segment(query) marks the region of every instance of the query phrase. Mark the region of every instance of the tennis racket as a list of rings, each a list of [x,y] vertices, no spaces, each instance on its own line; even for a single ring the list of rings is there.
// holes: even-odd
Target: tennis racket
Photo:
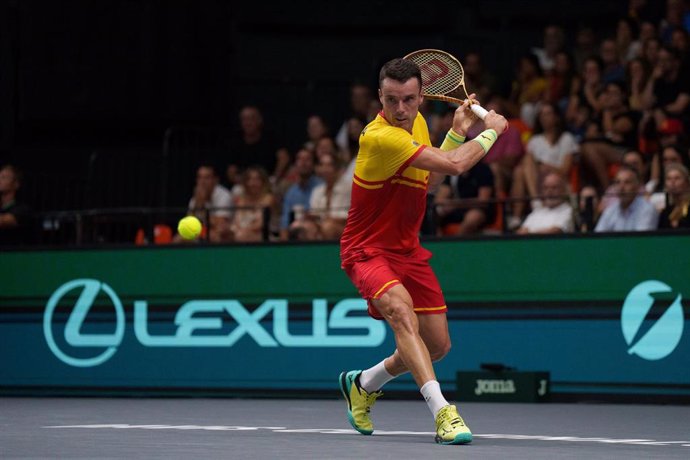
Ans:
[[[417,64],[421,71],[422,77],[422,94],[426,98],[459,104],[464,104],[463,96],[469,98],[464,82],[464,71],[460,62],[452,55],[444,51],[433,49],[422,49],[408,54],[403,58]],[[489,112],[478,104],[472,103],[470,107],[473,113],[483,120]]]

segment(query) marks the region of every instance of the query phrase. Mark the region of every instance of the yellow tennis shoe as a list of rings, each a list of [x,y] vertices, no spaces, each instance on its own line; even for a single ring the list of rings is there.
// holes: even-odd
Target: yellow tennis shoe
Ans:
[[[361,434],[370,435],[373,433],[373,425],[370,416],[370,411],[378,397],[382,396],[383,392],[379,391],[369,393],[359,386],[359,377],[362,372],[361,370],[355,370],[341,373],[339,379],[341,391],[348,405],[348,420],[352,427]]]
[[[472,442],[472,434],[470,430],[459,415],[456,406],[452,405],[447,405],[440,409],[436,417],[436,435],[435,439],[438,444],[463,444]]]

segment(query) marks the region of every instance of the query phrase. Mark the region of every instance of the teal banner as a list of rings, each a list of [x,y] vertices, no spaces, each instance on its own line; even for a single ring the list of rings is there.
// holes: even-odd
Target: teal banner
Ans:
[[[340,268],[336,244],[132,248],[103,250],[3,252],[0,260],[0,391],[51,389],[183,391],[282,390],[337,390],[336,378],[341,371],[367,367],[381,360],[396,347],[387,324],[368,318],[365,304]],[[424,243],[434,254],[432,261],[450,308],[448,315],[453,348],[448,356],[435,366],[441,382],[454,386],[457,371],[478,371],[482,363],[500,363],[524,372],[549,371],[553,393],[625,393],[690,395],[690,328],[686,297],[690,294],[690,235],[591,236],[560,238],[483,239]],[[411,376],[403,376],[388,385],[394,390],[415,390]]]

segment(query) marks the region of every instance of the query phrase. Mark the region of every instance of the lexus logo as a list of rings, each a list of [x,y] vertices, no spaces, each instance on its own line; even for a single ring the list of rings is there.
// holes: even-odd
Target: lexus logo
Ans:
[[[91,279],[78,279],[64,284],[53,293],[46,306],[43,321],[44,336],[51,351],[61,360],[67,364],[78,367],[87,367],[99,365],[107,360],[115,353],[123,338],[125,327],[125,316],[123,307],[119,298],[110,286],[97,280]],[[94,357],[86,358],[78,358],[70,355],[59,347],[53,334],[53,316],[60,300],[69,292],[78,289],[82,289],[70,314],[64,329],[64,338],[66,343],[73,347],[88,347],[105,348],[101,353]],[[108,334],[86,334],[82,332],[82,326],[97,297],[102,290],[110,300],[115,311],[115,332]]]

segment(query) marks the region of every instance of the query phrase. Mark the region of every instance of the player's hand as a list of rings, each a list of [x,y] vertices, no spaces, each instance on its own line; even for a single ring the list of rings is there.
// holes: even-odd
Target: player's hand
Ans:
[[[475,93],[469,95],[471,96],[455,111],[453,122],[453,130],[459,135],[466,136],[469,129],[478,119],[476,115],[470,110],[470,100],[474,103],[478,103],[475,98]]]
[[[508,123],[505,117],[497,113],[493,110],[489,111],[484,120],[484,123],[487,129],[494,129],[499,137],[508,127]]]

